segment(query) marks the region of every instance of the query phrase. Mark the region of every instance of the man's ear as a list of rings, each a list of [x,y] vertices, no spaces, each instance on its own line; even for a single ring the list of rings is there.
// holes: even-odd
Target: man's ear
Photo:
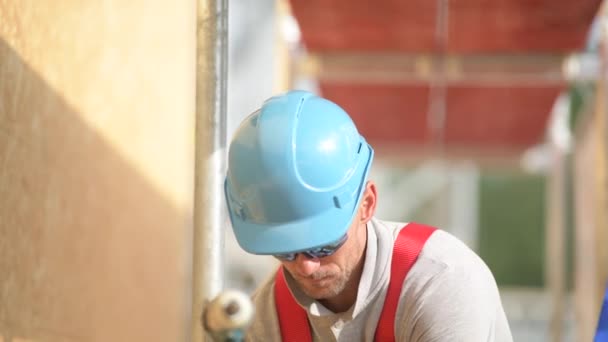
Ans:
[[[361,201],[359,211],[360,209],[360,219],[362,223],[367,223],[373,216],[375,212],[377,200],[377,193],[375,183],[372,181],[367,181],[364,192]]]

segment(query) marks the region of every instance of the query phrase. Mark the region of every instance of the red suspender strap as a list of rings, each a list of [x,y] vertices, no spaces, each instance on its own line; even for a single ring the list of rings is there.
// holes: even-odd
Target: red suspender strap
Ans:
[[[396,313],[403,282],[407,274],[415,262],[426,241],[436,229],[432,227],[414,223],[410,223],[401,230],[395,242],[391,266],[391,275],[382,313],[376,328],[375,341],[395,341],[395,332],[394,325]]]
[[[284,342],[312,342],[311,333],[306,312],[296,301],[292,295],[286,283],[283,267],[280,267],[276,274],[274,291],[276,311],[278,316],[282,340]]]
[[[404,279],[416,260],[426,241],[435,230],[435,228],[415,223],[411,223],[402,228],[394,244],[391,266],[391,273],[389,285],[382,312],[376,329],[375,342],[395,341],[394,331],[394,323],[399,299]],[[306,312],[294,299],[287,285],[282,267],[280,267],[276,275],[274,292],[276,309],[278,317],[282,340],[284,342],[312,342],[312,337]]]

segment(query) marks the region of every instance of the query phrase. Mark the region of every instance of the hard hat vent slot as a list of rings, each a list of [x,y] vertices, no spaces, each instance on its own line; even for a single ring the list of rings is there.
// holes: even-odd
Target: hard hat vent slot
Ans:
[[[357,154],[359,154],[362,148],[362,145],[364,145],[360,142],[358,147]]]
[[[339,194],[334,196],[333,199],[335,207],[341,209],[346,208],[349,202],[350,203],[352,199],[352,198],[351,194],[347,191],[343,191],[343,192]]]

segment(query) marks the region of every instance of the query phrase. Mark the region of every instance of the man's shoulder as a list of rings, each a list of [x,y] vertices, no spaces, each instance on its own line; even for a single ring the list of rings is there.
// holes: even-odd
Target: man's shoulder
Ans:
[[[496,283],[492,273],[484,261],[467,245],[453,235],[443,230],[438,229],[429,237],[416,262],[408,275],[408,283],[416,288],[448,293],[454,295],[470,287],[485,288],[492,292],[496,289]]]
[[[420,258],[431,260],[438,263],[444,264],[446,267],[459,269],[473,267],[487,269],[486,265],[476,252],[455,236],[443,230],[439,229],[431,235],[421,253]]]
[[[496,335],[496,340],[512,341],[496,283],[490,270],[482,259],[468,246],[452,234],[438,229],[428,239],[416,262],[408,274],[402,290],[401,303],[398,314],[402,327],[409,327],[399,331],[400,336],[417,336],[433,330],[433,337],[439,340],[463,340],[465,335],[475,341]]]
[[[446,267],[457,267],[474,264],[481,266],[485,266],[485,264],[473,250],[459,239],[450,233],[438,227],[433,227],[437,229],[428,239],[419,255],[419,259],[425,259],[438,264],[442,264]],[[400,222],[384,220],[374,218],[373,221],[374,226],[380,229],[389,231],[395,240],[401,230],[411,224],[427,224],[412,222]]]
[[[450,233],[438,227],[433,227],[437,229],[427,240],[412,270],[414,274],[421,275],[418,271],[422,269],[423,278],[432,277],[442,273],[455,271],[464,278],[468,278],[467,274],[472,272],[484,274],[487,277],[493,278],[486,264],[472,249],[459,239]],[[413,223],[391,221],[374,218],[372,222],[376,230],[380,230],[386,232],[391,232],[394,241],[404,227],[406,230],[408,225]]]
[[[254,303],[258,307],[265,307],[269,306],[274,307],[274,285],[276,277],[276,270],[269,274],[267,278],[258,286],[251,296]]]
[[[252,299],[255,309],[255,315],[252,323],[248,330],[246,341],[264,341],[279,338],[280,334],[278,327],[278,319],[276,314],[274,296],[274,287],[276,272],[275,270],[260,285],[252,294]]]

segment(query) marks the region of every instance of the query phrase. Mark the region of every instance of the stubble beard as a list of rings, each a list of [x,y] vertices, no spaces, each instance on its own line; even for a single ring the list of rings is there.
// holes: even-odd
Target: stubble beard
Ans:
[[[301,290],[308,296],[316,300],[320,300],[327,299],[334,297],[340,294],[345,288],[347,283],[350,278],[352,270],[348,269],[341,273],[336,274],[335,277],[329,280],[331,282],[328,284],[320,284],[321,286],[308,285],[308,282],[297,282]],[[310,279],[321,279],[329,275],[328,274],[318,273],[310,277]]]

